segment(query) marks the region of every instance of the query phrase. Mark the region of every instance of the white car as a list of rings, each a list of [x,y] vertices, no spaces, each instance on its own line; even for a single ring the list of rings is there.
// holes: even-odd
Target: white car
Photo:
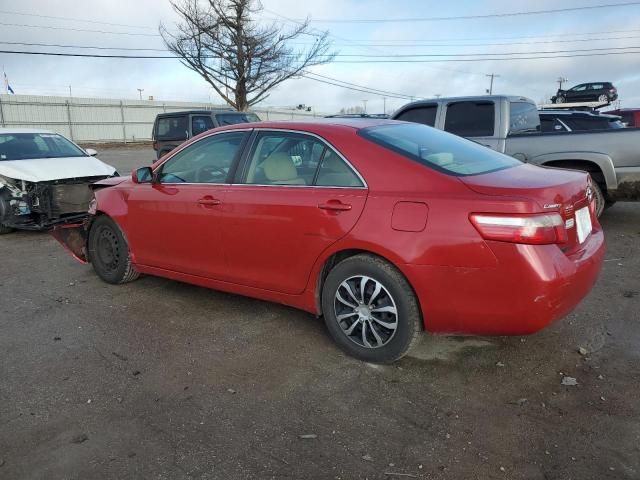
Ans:
[[[0,234],[11,232],[15,229],[46,230],[56,225],[78,220],[87,214],[89,204],[93,197],[89,184],[118,174],[115,168],[93,157],[98,153],[91,149],[84,150],[61,135],[45,130],[0,128]]]

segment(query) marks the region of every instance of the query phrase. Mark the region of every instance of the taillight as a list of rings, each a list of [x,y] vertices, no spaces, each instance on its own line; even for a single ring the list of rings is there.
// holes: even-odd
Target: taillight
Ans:
[[[561,244],[569,241],[564,221],[559,213],[539,214],[530,215],[473,213],[469,216],[472,223],[484,239],[523,244]]]

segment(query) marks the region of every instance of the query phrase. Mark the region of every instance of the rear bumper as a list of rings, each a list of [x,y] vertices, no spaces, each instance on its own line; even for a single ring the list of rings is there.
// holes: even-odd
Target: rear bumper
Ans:
[[[426,331],[437,333],[488,335],[522,335],[536,332],[570,313],[589,292],[595,283],[602,266],[605,248],[603,231],[598,227],[588,238],[579,251],[571,255],[565,255],[556,245],[519,245],[497,242],[488,242],[500,265],[494,268],[475,268],[405,265],[405,272],[417,293],[421,305]]]

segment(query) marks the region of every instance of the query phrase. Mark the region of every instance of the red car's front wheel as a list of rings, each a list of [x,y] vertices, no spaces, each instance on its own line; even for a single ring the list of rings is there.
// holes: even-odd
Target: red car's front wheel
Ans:
[[[94,220],[89,231],[88,246],[88,257],[95,271],[100,278],[108,283],[117,284],[126,283],[137,279],[139,275],[132,266],[128,245],[119,227],[112,219],[105,215],[101,215]]]

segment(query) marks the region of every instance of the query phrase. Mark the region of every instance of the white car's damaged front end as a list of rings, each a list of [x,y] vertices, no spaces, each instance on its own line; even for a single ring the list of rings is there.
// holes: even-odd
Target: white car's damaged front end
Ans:
[[[93,157],[94,152],[87,152],[60,135],[48,132],[34,130],[0,129],[0,233],[8,233],[14,229],[35,230],[47,230],[54,226],[77,221],[86,216],[93,194],[90,186],[97,181],[119,175],[114,168]]]

